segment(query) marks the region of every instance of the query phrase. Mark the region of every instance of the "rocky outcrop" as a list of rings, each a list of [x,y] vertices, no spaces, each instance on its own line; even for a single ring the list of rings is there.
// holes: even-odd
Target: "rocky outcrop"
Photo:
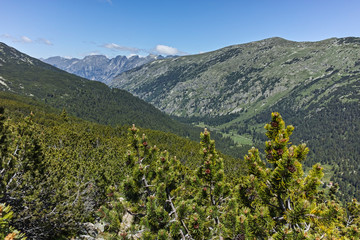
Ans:
[[[119,55],[114,58],[110,59],[103,55],[90,55],[82,59],[72,58],[70,59],[57,56],[55,57],[51,57],[46,59],[42,59],[44,62],[66,71],[85,78],[102,82],[107,84],[117,75],[123,72],[140,66],[158,59],[163,59],[164,57],[157,55],[149,55],[146,57],[140,57],[136,55],[129,57]]]

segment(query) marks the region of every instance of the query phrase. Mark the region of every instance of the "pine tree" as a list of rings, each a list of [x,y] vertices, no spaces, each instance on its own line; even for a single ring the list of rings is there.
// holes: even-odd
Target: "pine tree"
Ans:
[[[186,190],[181,193],[181,199],[186,199],[186,202],[181,203],[192,207],[188,208],[187,219],[185,217],[183,221],[188,223],[188,228],[192,234],[190,235],[194,239],[213,238],[219,238],[227,236],[228,232],[226,227],[229,222],[224,215],[226,211],[226,205],[230,199],[231,191],[230,193],[231,185],[225,179],[223,159],[220,158],[215,148],[215,141],[210,139],[210,132],[205,128],[203,133],[200,134],[201,141],[200,144],[201,148],[200,153],[203,159],[201,165],[196,169],[195,174],[188,175],[184,185],[181,188]]]
[[[99,213],[109,225],[109,231],[106,235],[107,238],[112,239],[119,235],[119,239],[125,239],[141,235],[143,239],[167,239],[172,235],[180,235],[179,231],[173,231],[178,228],[180,223],[177,211],[174,206],[174,202],[173,193],[179,185],[180,181],[184,176],[184,172],[180,163],[175,157],[170,158],[166,150],[160,153],[156,146],[151,147],[144,133],[141,138],[137,135],[139,131],[134,125],[129,131],[130,144],[129,145],[130,150],[127,155],[127,165],[132,168],[132,172],[124,182],[122,188],[124,192],[124,199],[119,202],[120,197],[113,189],[109,192],[110,200],[110,204],[99,209]],[[134,219],[127,226],[123,223],[129,218]]]
[[[1,169],[0,174],[0,193],[2,194],[6,191],[6,187],[9,180],[9,175],[8,170],[12,168],[13,164],[14,161],[10,158],[8,153],[11,142],[12,137],[10,131],[9,120],[7,120],[4,114],[4,108],[0,106],[0,165]],[[4,195],[0,195],[2,198],[3,196]],[[4,199],[1,200],[4,201]]]
[[[35,134],[34,126],[32,121],[33,113],[18,124],[14,124],[11,120],[4,117],[4,109],[0,108],[0,139],[1,143],[0,147],[1,171],[0,175],[1,179],[0,196],[1,202],[11,205],[14,211],[13,225],[17,228],[27,228],[27,230],[38,229],[38,224],[33,221],[37,218],[34,213],[42,211],[42,201],[40,200],[41,192],[41,185],[44,178],[43,173],[44,168],[43,163],[43,156],[40,144]]]
[[[35,213],[39,213],[43,211],[43,201],[41,200],[42,192],[42,185],[45,179],[44,172],[44,166],[43,162],[44,156],[38,139],[36,133],[32,119],[33,115],[32,113],[22,121],[17,124],[13,124],[8,119],[6,123],[2,123],[3,129],[2,138],[4,139],[6,148],[2,148],[2,171],[1,180],[2,180],[0,197],[2,202],[11,205],[14,210],[15,216],[13,220],[14,226],[18,228],[27,229],[27,233],[34,231],[37,232],[39,228],[39,220]]]
[[[61,119],[65,122],[68,122],[69,121],[69,117],[67,112],[65,108],[63,108],[61,114],[60,115]]]
[[[272,113],[272,118],[270,123],[265,126],[266,134],[269,139],[266,143],[265,152],[266,158],[271,167],[266,167],[265,161],[262,161],[258,150],[253,147],[244,158],[248,167],[249,175],[244,178],[238,188],[238,202],[243,205],[242,216],[243,220],[241,233],[246,239],[254,237],[259,238],[288,239],[323,238],[325,237],[330,239],[342,237],[344,209],[340,206],[339,202],[330,197],[324,198],[323,193],[319,189],[323,175],[323,169],[319,164],[315,164],[308,174],[304,175],[301,164],[305,161],[308,150],[305,144],[295,145],[290,145],[289,138],[294,129],[293,126],[286,126],[279,113]]]
[[[127,156],[127,165],[133,168],[132,172],[123,185],[124,199],[112,189],[109,194],[111,203],[99,209],[99,214],[103,217],[104,221],[109,223],[109,231],[104,235],[111,239],[120,236],[119,238],[130,238],[141,234],[141,238],[146,239],[202,239],[206,237],[221,237],[230,234],[226,229],[226,225],[231,225],[224,216],[223,211],[229,208],[224,205],[230,198],[230,184],[226,183],[223,166],[223,161],[218,155],[215,149],[215,142],[210,139],[210,132],[206,129],[201,135],[201,142],[203,161],[195,172],[183,167],[175,156],[171,157],[167,151],[159,152],[156,146],[151,148],[145,135],[138,137],[138,129],[133,126],[130,130],[130,149]],[[132,215],[132,226],[125,226],[124,222]]]
[[[201,135],[201,154],[204,160],[195,171],[183,168],[175,157],[169,157],[169,153],[165,152],[160,153],[156,147],[151,147],[145,135],[138,137],[138,129],[133,126],[130,130],[131,148],[127,156],[128,165],[132,168],[132,172],[123,185],[123,194],[119,194],[114,187],[109,193],[110,199],[108,204],[100,208],[99,213],[108,225],[108,229],[104,235],[109,239],[130,239],[134,238],[149,239],[359,239],[360,205],[355,199],[344,208],[336,198],[337,184],[333,185],[326,194],[321,189],[323,170],[320,164],[315,164],[306,175],[301,167],[309,151],[305,144],[292,145],[289,139],[295,127],[286,125],[279,113],[272,113],[271,122],[265,126],[267,136],[269,140],[265,143],[265,156],[267,163],[261,159],[262,154],[255,148],[250,149],[244,159],[246,163],[248,175],[242,176],[236,180],[237,185],[227,182],[223,167],[223,161],[217,154],[214,141],[210,139],[210,133],[206,129]]]

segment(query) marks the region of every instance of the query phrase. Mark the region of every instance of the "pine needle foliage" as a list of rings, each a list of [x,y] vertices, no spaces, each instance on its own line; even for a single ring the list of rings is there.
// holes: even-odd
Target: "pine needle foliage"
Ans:
[[[124,153],[117,148],[123,141],[119,138],[104,138],[88,125],[63,120],[58,119],[55,126],[44,126],[34,122],[34,113],[17,121],[4,116],[4,108],[0,108],[0,202],[12,207],[12,217],[9,224],[24,232],[29,239],[45,239],[76,235],[84,221],[94,221],[94,211],[103,203],[106,187],[121,179],[123,175],[114,175],[112,171],[120,172],[126,163],[118,161],[118,155]]]
[[[279,113],[275,112],[271,116],[271,120],[265,127],[268,140],[265,144],[265,162],[258,149],[252,148],[244,158],[248,174],[229,182],[224,174],[224,163],[217,153],[214,142],[210,137],[210,133],[206,128],[201,135],[201,148],[202,163],[194,170],[184,168],[178,160],[167,152],[160,152],[156,146],[151,147],[145,135],[139,136],[139,130],[134,126],[129,129],[130,144],[127,156],[128,164],[133,170],[121,187],[110,189],[108,203],[99,209],[99,213],[107,227],[103,235],[107,239],[304,239],[359,239],[360,205],[355,199],[344,207],[336,198],[336,185],[332,186],[326,193],[320,189],[323,170],[320,164],[315,164],[306,175],[301,167],[309,151],[305,144],[292,145],[289,139],[295,127],[286,125]]]
[[[21,240],[25,240],[26,238],[23,233],[20,232],[10,225],[10,222],[13,217],[13,211],[11,211],[11,207],[4,204],[0,204],[0,239],[11,240],[16,240],[14,239]]]

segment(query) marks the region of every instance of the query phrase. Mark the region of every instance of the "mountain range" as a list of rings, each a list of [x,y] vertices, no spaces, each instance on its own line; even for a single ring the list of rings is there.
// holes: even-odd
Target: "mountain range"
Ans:
[[[319,162],[326,164],[334,172],[342,172],[330,179],[341,183],[342,193],[359,196],[360,180],[356,180],[360,160],[360,149],[358,145],[360,137],[360,38],[353,37],[328,39],[316,42],[296,42],[276,37],[254,42],[226,47],[212,52],[155,61],[122,73],[113,79],[109,85],[114,88],[120,88],[126,90],[152,104],[162,111],[182,121],[199,125],[209,125],[229,136],[240,144],[256,144],[264,141],[264,128],[268,114],[273,111],[279,111],[286,120],[295,126],[294,141],[307,143],[311,150],[309,165]]]
[[[0,86],[2,90],[31,97],[57,108],[65,108],[70,114],[90,120],[110,125],[134,123],[149,128],[173,132],[196,139],[199,131],[186,124],[211,127],[227,138],[216,142],[235,156],[239,150],[231,143],[230,138],[241,147],[248,149],[249,145],[259,146],[265,140],[263,127],[267,122],[270,111],[279,111],[285,120],[295,126],[293,138],[294,143],[305,142],[311,149],[307,166],[320,162],[326,166],[328,175],[327,181],[339,182],[342,198],[360,197],[360,179],[358,179],[360,149],[357,145],[360,141],[360,38],[349,37],[347,38],[334,38],[316,42],[294,42],[279,38],[272,38],[240,45],[231,46],[207,53],[156,60],[121,73],[108,83],[112,89],[102,83],[75,76],[19,52],[3,44],[0,45]],[[153,105],[148,104],[126,92],[126,90]],[[185,125],[173,120],[174,118],[185,123]],[[163,113],[171,115],[173,119]]]
[[[155,60],[162,59],[166,59],[163,56],[150,54],[149,56],[143,57],[136,55],[130,57],[122,56],[120,55],[110,59],[103,55],[91,55],[87,56],[82,59],[74,58],[66,58],[58,56],[52,57],[45,59],[40,59],[44,62],[52,65],[58,68],[82,77],[87,79],[99,81],[104,83],[109,84],[112,79],[116,76],[123,72],[137,67]]]
[[[102,124],[114,126],[130,126],[134,124],[142,127],[165,132],[169,132],[198,141],[200,128],[185,124],[173,119],[153,106],[126,91],[114,88],[112,89],[103,83],[86,79],[67,72],[38,60],[16,50],[0,42],[0,91],[4,91],[9,93],[28,97],[28,102],[40,102],[57,109],[64,109],[71,115],[87,120]],[[219,140],[218,147],[227,154],[235,150],[229,146],[235,147],[233,141],[229,138],[225,138],[220,134],[213,132],[213,137]]]

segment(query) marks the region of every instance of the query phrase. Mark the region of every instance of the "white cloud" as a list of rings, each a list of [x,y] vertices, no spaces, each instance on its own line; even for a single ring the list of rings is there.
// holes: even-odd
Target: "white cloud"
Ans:
[[[2,38],[6,38],[12,41],[12,42],[25,43],[36,43],[48,45],[52,45],[54,44],[50,41],[44,38],[38,38],[38,39],[34,41],[30,38],[26,36],[23,36],[19,37],[13,36],[9,34],[1,34],[0,37]]]
[[[33,42],[30,38],[26,36],[22,36],[20,42],[29,43]]]
[[[149,49],[144,49],[133,47],[123,46],[113,43],[107,43],[100,46],[115,51],[129,52],[130,54],[127,56],[130,57],[133,55],[137,55],[142,56],[141,54],[152,54],[171,55],[185,55],[188,53],[180,51],[176,48],[164,45],[158,44],[155,48]]]
[[[114,43],[109,43],[102,46],[109,49],[111,49],[121,51],[125,51],[133,53],[137,53],[141,51],[140,49],[132,47],[122,46],[119,45]]]
[[[43,38],[39,38],[38,41],[40,43],[45,44],[50,46],[54,44],[52,42],[48,40]]]
[[[175,48],[169,46],[163,45],[157,45],[155,49],[156,52],[160,54],[167,55],[175,55],[179,53],[179,50]]]

